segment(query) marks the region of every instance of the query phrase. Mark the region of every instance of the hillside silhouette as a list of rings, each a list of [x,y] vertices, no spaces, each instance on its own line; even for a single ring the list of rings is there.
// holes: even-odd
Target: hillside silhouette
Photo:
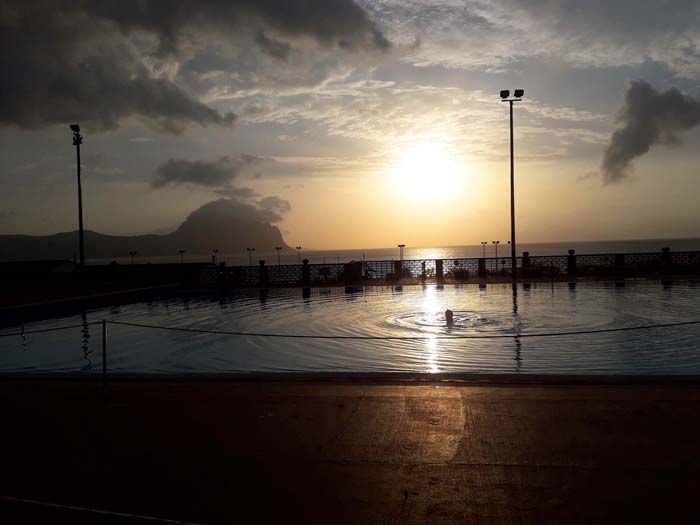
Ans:
[[[250,207],[225,199],[221,199],[206,204],[191,213],[175,232],[163,235],[112,236],[85,230],[85,252],[87,258],[107,258],[128,257],[130,251],[136,250],[140,256],[177,255],[179,250],[186,250],[188,254],[210,254],[213,249],[217,249],[222,253],[244,252],[246,247],[269,248],[280,246],[285,250],[292,250],[284,241],[279,229],[250,211]],[[72,259],[78,248],[78,230],[45,236],[17,235],[0,235],[0,260]]]

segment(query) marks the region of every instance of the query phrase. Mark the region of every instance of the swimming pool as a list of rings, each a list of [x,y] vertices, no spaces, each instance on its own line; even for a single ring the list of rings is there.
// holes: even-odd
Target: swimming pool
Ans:
[[[0,338],[0,373],[43,372],[94,374],[101,372],[102,326],[89,323],[106,320],[195,329],[299,335],[395,337],[375,340],[274,338],[181,332],[108,324],[108,365],[110,372],[182,374],[249,372],[377,372],[579,374],[700,374],[700,325],[555,337],[528,337],[528,334],[633,327],[700,319],[700,285],[696,282],[629,281],[520,284],[514,289],[508,284],[445,286],[413,286],[354,289],[334,288],[241,290],[224,297],[205,296],[167,297],[81,311],[67,316],[36,319],[24,324],[25,331],[74,324],[81,325],[68,330]],[[444,309],[454,310],[456,323],[450,328],[445,326]],[[0,333],[12,332],[22,327],[5,324]],[[488,336],[482,339],[444,337]]]

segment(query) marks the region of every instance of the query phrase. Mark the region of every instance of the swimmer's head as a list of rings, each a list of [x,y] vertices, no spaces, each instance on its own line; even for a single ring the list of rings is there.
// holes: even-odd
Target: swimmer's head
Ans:
[[[448,325],[452,325],[454,321],[454,316],[453,312],[449,309],[448,308],[445,312],[445,316],[446,322]]]

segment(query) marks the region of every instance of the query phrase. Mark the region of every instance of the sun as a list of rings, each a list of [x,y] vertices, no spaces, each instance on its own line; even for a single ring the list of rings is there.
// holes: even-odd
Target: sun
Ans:
[[[449,150],[444,144],[433,142],[421,142],[401,151],[396,162],[392,168],[392,174],[393,184],[396,189],[408,197],[418,200],[442,200],[454,195],[459,185],[460,179],[460,167]]]

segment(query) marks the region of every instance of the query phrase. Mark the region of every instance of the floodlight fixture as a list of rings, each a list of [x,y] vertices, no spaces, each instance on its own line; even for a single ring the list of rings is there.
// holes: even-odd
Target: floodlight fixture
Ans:
[[[500,97],[503,99],[505,99],[509,97],[510,93],[510,91],[508,90],[501,90],[500,93]]]
[[[516,89],[514,92],[514,96],[517,98],[522,98],[524,95],[524,90],[522,89]]]
[[[72,124],[69,126],[71,130],[75,133],[79,133],[80,132],[80,128],[78,124]]]

